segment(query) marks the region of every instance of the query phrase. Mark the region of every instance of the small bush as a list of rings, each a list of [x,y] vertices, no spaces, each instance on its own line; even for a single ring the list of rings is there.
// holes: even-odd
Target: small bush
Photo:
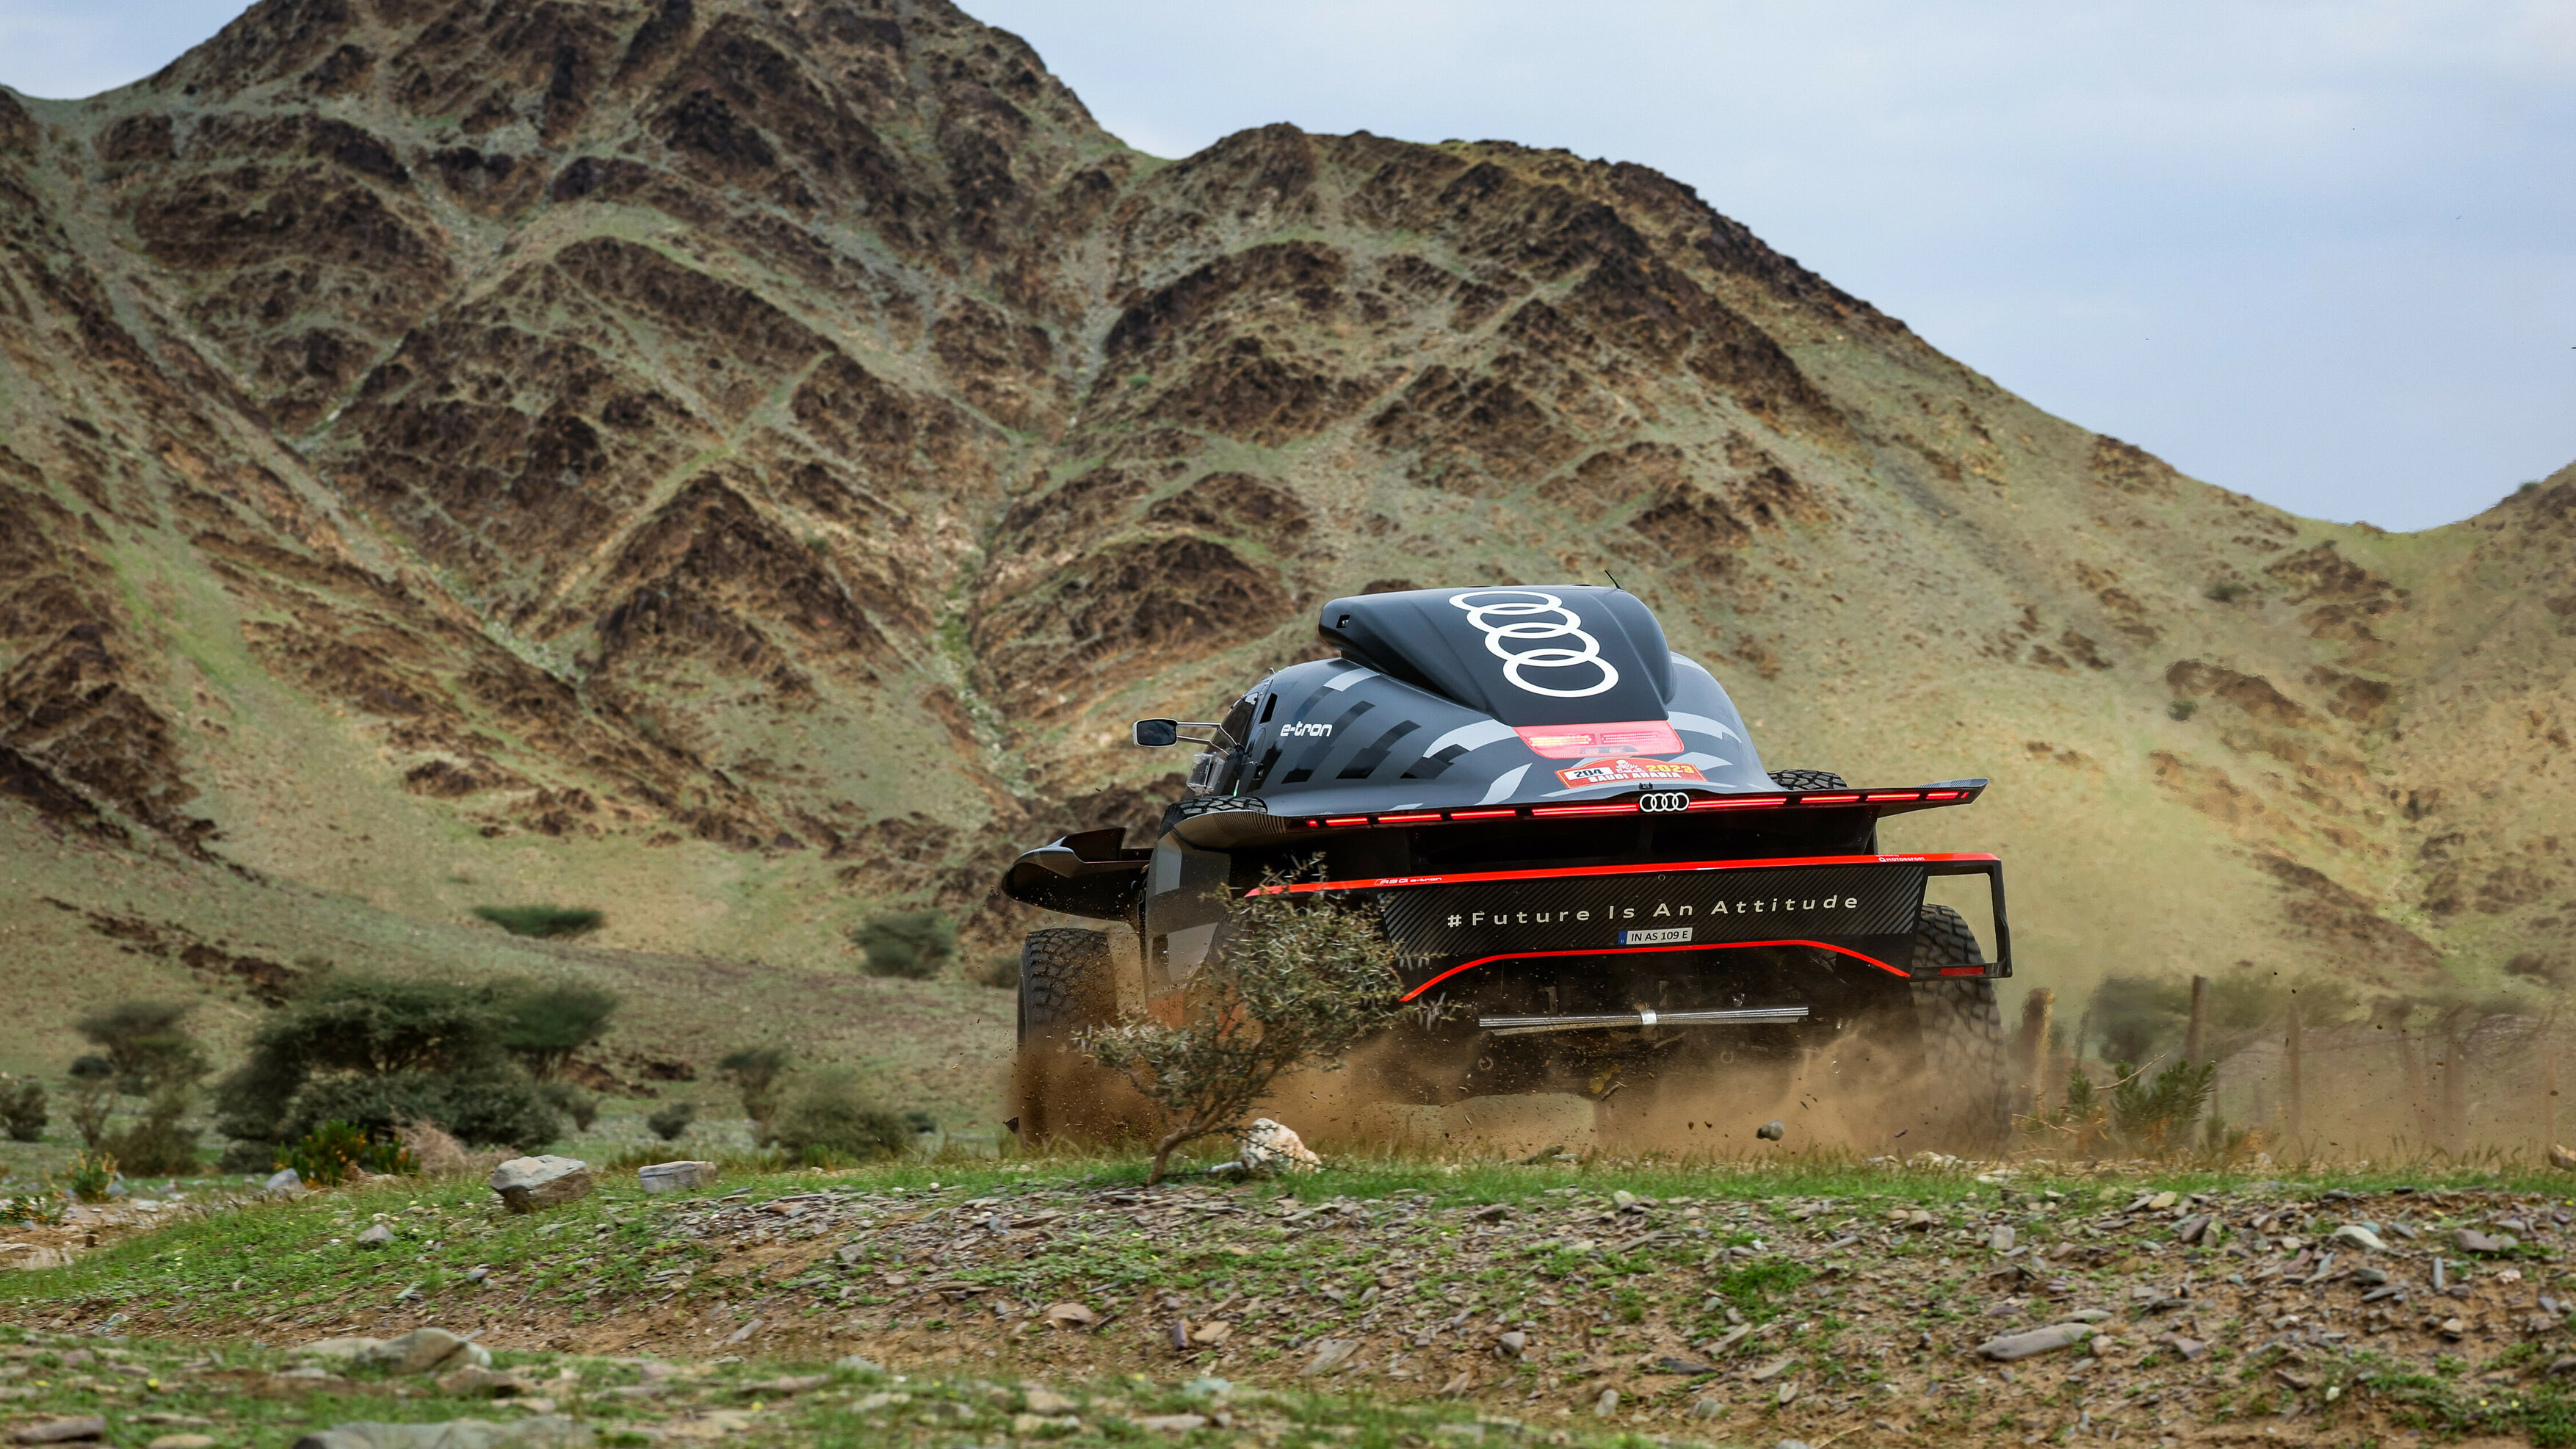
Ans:
[[[2200,702],[2196,699],[2186,697],[2172,700],[2168,706],[2169,717],[2179,722],[2186,722],[2193,718],[2198,711]]]
[[[990,988],[1012,990],[1020,985],[1021,965],[1019,956],[1015,951],[990,955],[983,968],[974,974],[973,979],[979,984]]]
[[[934,910],[893,913],[873,918],[851,932],[851,938],[865,953],[867,973],[876,976],[926,980],[938,976],[955,951],[956,939],[954,923]]]
[[[21,1079],[0,1075],[0,1128],[11,1140],[22,1143],[34,1143],[42,1140],[43,1132],[49,1121],[47,1095],[41,1083],[32,1078]]]
[[[654,1111],[646,1119],[647,1125],[662,1142],[673,1142],[683,1135],[695,1120],[697,1109],[693,1102],[674,1102]]]
[[[744,1111],[752,1123],[755,1144],[766,1147],[773,1142],[772,1125],[778,1110],[778,1085],[787,1067],[787,1056],[781,1049],[764,1047],[747,1047],[727,1055],[718,1064],[719,1074],[736,1086]]]
[[[142,1175],[174,1176],[199,1171],[196,1132],[182,1123],[189,1101],[186,1088],[172,1085],[154,1096],[142,1118],[121,1132],[106,1134],[103,1145],[126,1169]]]
[[[2205,591],[2205,597],[2213,602],[2230,603],[2246,595],[2249,591],[2247,585],[2238,581],[2220,581],[2209,586]]]
[[[818,1166],[899,1154],[912,1143],[913,1131],[902,1115],[878,1106],[853,1069],[825,1068],[802,1073],[791,1084],[775,1127],[775,1141],[793,1157]]]
[[[539,1081],[549,1080],[564,1069],[575,1052],[604,1036],[621,1001],[615,993],[599,988],[566,983],[540,984],[530,983],[513,990],[500,1003],[506,1022],[500,1042]]]
[[[578,1131],[588,1131],[598,1116],[600,1104],[596,1096],[575,1084],[561,1081],[549,1081],[539,1084],[538,1091],[540,1098],[570,1119]]]
[[[18,1226],[41,1227],[60,1226],[68,1220],[68,1211],[58,1191],[48,1182],[37,1191],[0,1200],[0,1226]]]
[[[301,1138],[333,1120],[354,1123],[376,1137],[390,1138],[401,1124],[425,1120],[472,1146],[534,1149],[562,1134],[562,1122],[533,1082],[507,1067],[487,1074],[417,1072],[374,1077],[343,1076],[312,1083],[292,1100],[285,1124],[288,1139]]]
[[[118,1172],[118,1161],[111,1155],[91,1150],[83,1150],[75,1155],[67,1169],[65,1184],[80,1202],[95,1204],[107,1201]]]
[[[597,929],[604,921],[604,914],[596,909],[538,905],[519,906],[487,906],[474,908],[473,914],[517,936],[546,938],[583,935]]]
[[[69,1067],[71,1082],[68,1115],[85,1148],[93,1152],[100,1149],[105,1137],[107,1124],[114,1109],[116,1095],[114,1066],[105,1057],[91,1054],[76,1058]]]
[[[355,1123],[334,1120],[322,1123],[277,1157],[276,1167],[293,1169],[308,1186],[332,1186],[346,1181],[357,1172],[381,1175],[417,1172],[417,1165],[398,1141],[377,1138]]]
[[[126,1001],[86,1016],[76,1022],[76,1030],[101,1052],[120,1091],[146,1097],[173,1085],[192,1086],[208,1071],[206,1059],[184,1023],[192,1008],[184,1002]]]

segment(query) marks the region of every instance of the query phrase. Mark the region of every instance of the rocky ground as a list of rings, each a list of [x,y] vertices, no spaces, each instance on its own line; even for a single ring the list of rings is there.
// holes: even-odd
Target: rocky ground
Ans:
[[[1167,1392],[1194,1381],[1456,1408],[1470,1420],[1731,1443],[2122,1437],[2344,1442],[2409,1431],[2520,1433],[2541,1444],[2576,1442],[2576,1412],[2554,1375],[2570,1370],[2563,1262],[2571,1217],[2564,1197],[2459,1179],[2331,1184],[1862,1169],[1827,1173],[1422,1168],[1326,1175],[1289,1184],[1139,1186],[1129,1173],[982,1172],[960,1181],[801,1173],[678,1202],[615,1188],[535,1220],[501,1216],[468,1184],[317,1197],[144,1236],[0,1297],[0,1318],[38,1331],[292,1344],[436,1324],[501,1350],[685,1370],[742,1358],[775,1368],[859,1358],[932,1380]],[[578,1417],[615,1380],[585,1367],[549,1398]],[[380,1223],[393,1241],[370,1251],[355,1238]]]

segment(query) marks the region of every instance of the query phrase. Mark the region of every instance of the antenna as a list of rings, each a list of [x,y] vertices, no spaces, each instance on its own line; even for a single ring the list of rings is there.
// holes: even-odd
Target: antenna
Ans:
[[[1604,569],[1605,577],[1609,578],[1613,588],[1624,592],[1624,587],[1620,585],[1614,574],[1605,567]]]

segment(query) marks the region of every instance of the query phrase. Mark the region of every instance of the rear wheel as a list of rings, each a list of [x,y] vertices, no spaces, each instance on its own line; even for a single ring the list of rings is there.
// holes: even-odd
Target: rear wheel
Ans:
[[[1958,1153],[2000,1154],[2009,1141],[2010,1113],[2006,1044],[1994,982],[1979,976],[1915,981],[1911,988],[1925,1076],[1926,1123],[1939,1146]],[[1955,910],[1928,903],[1921,908],[1915,942],[1917,968],[1972,964],[1983,959],[1974,931]]]
[[[1021,955],[1017,1032],[1022,1045],[1033,1035],[1063,1038],[1089,1027],[1107,1024],[1115,1014],[1108,938],[1106,932],[1059,927],[1032,932],[1025,938]]]

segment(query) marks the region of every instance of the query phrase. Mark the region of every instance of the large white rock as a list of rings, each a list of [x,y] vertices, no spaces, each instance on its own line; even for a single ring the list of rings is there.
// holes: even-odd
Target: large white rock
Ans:
[[[650,1194],[700,1189],[712,1184],[717,1179],[718,1169],[715,1163],[703,1161],[676,1161],[644,1166],[638,1170],[642,1189]]]
[[[593,1191],[594,1181],[586,1162],[552,1154],[511,1159],[494,1168],[488,1183],[513,1213],[527,1213],[581,1199]]]
[[[1246,1168],[1255,1173],[1311,1173],[1322,1167],[1321,1159],[1307,1148],[1295,1131],[1268,1118],[1257,1119],[1242,1135],[1240,1159]]]

